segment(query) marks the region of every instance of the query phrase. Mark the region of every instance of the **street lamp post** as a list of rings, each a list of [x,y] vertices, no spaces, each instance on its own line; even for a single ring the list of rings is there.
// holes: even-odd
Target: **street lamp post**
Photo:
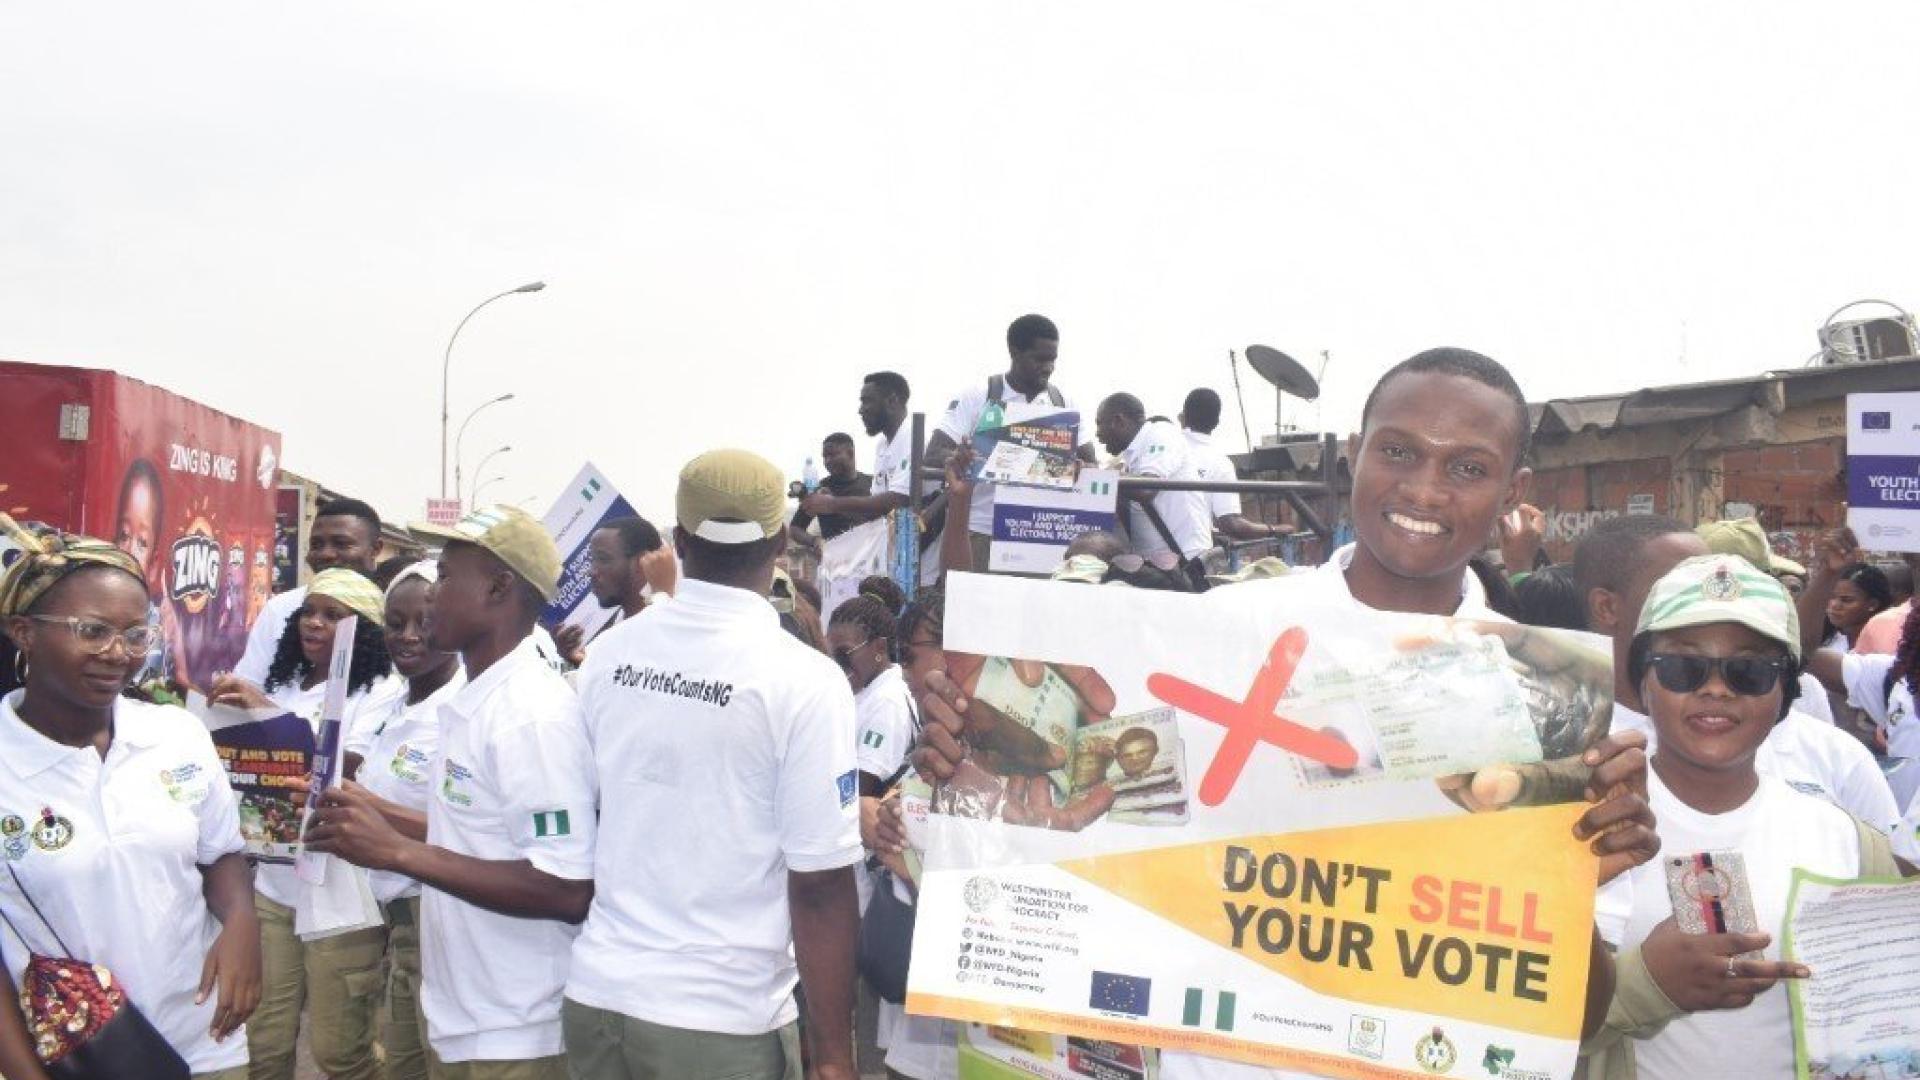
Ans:
[[[462,451],[464,435],[466,428],[480,412],[493,405],[508,401],[515,397],[514,393],[508,392],[483,403],[472,410],[464,420],[455,437],[454,458],[454,479],[453,488],[456,498],[462,489]]]
[[[511,445],[503,445],[496,448],[483,457],[475,471],[476,476],[483,474],[487,465],[497,456],[511,450]],[[478,493],[486,484],[477,482],[470,503],[470,508],[478,508]],[[493,480],[501,479],[497,475]],[[493,482],[490,479],[487,483]]]
[[[477,506],[479,495],[486,487],[504,479],[504,475],[496,475],[476,484],[474,492],[474,499]]]
[[[445,500],[447,493],[447,466],[449,403],[448,395],[451,353],[461,331],[469,320],[482,309],[495,301],[517,293],[534,293],[542,290],[546,287],[544,282],[536,281],[489,297],[477,305],[464,316],[449,339],[443,359],[443,373],[441,427],[440,496]]]

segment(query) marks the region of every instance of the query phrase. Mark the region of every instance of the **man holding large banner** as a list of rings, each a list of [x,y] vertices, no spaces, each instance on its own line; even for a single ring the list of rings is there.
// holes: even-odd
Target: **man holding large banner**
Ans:
[[[1431,350],[1395,368],[1374,388],[1353,453],[1355,544],[1316,573],[1230,587],[1201,598],[961,578],[948,601],[949,678],[931,678],[921,768],[936,781],[910,988],[909,1010],[1163,1048],[1167,1079],[1283,1075],[1272,1068],[1338,1076],[1571,1075],[1581,1033],[1597,1026],[1612,992],[1612,960],[1593,931],[1594,887],[1655,853],[1640,736],[1606,737],[1612,676],[1604,643],[1518,628],[1489,611],[1466,562],[1527,487],[1525,400],[1500,365],[1464,350]]]

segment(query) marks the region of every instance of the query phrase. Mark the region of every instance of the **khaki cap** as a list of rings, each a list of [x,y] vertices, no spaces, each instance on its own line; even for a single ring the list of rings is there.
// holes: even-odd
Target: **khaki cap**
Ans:
[[[786,525],[786,481],[777,466],[746,450],[722,449],[703,453],[686,464],[679,474],[676,502],[677,523],[688,534],[713,543],[726,544],[752,543],[775,536]]]
[[[499,505],[487,510],[475,509],[451,527],[421,522],[410,523],[408,527],[413,534],[447,541],[474,544],[493,554],[531,585],[543,599],[552,602],[562,573],[562,563],[556,546],[542,524],[518,508]]]
[[[1726,622],[1743,625],[1785,646],[1796,662],[1801,656],[1800,629],[1795,606],[1782,585],[1745,558],[1727,553],[1692,557],[1684,561],[1653,585],[1641,612],[1635,635]]]
[[[1752,518],[1704,522],[1695,530],[1714,554],[1736,555],[1746,559],[1761,570],[1774,575],[1789,574],[1806,577],[1806,569],[1796,562],[1776,555],[1772,552],[1766,533],[1758,521]]]

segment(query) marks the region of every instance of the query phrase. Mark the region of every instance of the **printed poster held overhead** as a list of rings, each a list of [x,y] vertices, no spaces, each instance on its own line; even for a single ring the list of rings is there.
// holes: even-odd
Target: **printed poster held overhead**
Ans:
[[[1041,405],[1004,407],[1005,424],[976,432],[973,436],[974,463],[973,478],[984,482],[1045,487],[1065,490],[1074,487],[1079,413],[1071,410],[1035,412]]]

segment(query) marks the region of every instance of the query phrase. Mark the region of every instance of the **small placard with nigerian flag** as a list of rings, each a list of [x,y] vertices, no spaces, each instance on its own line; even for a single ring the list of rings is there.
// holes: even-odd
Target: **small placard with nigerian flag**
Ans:
[[[562,573],[553,597],[541,617],[541,624],[554,633],[569,625],[579,626],[588,640],[610,625],[618,611],[600,603],[593,594],[590,543],[592,533],[615,520],[637,516],[635,509],[591,462],[584,464],[541,520],[562,556]]]
[[[1209,990],[1198,988],[1188,988],[1185,992],[1182,1017],[1183,1027],[1209,1027],[1222,1032],[1234,1031],[1236,1003],[1236,994],[1231,991]]]
[[[996,488],[990,570],[1047,573],[1064,561],[1065,549],[1074,539],[1090,531],[1113,531],[1116,519],[1118,472],[1082,467],[1072,490],[1006,486]]]
[[[563,809],[538,812],[533,814],[534,838],[554,838],[568,836],[571,830],[569,812]]]

